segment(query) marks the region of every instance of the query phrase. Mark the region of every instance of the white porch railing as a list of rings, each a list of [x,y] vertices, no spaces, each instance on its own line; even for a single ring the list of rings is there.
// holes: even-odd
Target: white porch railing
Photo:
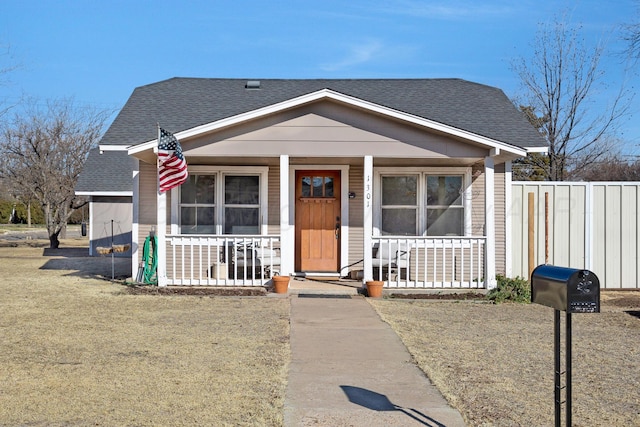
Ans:
[[[261,286],[271,279],[272,275],[278,274],[280,266],[280,236],[235,235],[231,236],[197,235],[167,235],[167,285],[203,286],[207,285],[220,286]]]
[[[395,236],[374,236],[372,240],[374,244],[373,257],[373,279],[386,281],[385,287],[392,288],[486,288],[485,277],[485,237],[417,237]]]

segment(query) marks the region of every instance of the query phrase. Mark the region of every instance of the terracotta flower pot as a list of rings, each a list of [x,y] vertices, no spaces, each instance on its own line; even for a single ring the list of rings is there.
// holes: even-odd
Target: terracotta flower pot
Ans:
[[[366,282],[367,294],[369,297],[378,298],[382,296],[382,292],[384,283],[383,281],[368,281]]]
[[[274,286],[275,293],[283,294],[288,292],[288,287],[290,279],[290,277],[288,276],[273,276],[272,279]]]

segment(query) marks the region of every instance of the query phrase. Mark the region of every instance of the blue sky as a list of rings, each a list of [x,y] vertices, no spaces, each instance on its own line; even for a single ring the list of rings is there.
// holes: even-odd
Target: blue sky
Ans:
[[[16,103],[23,94],[42,100],[72,97],[77,104],[113,109],[121,108],[135,87],[174,77],[295,78],[461,78],[501,88],[511,98],[519,92],[519,80],[509,65],[514,58],[530,56],[537,26],[565,10],[573,23],[582,24],[587,42],[608,41],[608,53],[603,62],[610,91],[599,94],[604,103],[626,77],[630,89],[640,82],[637,75],[623,75],[622,58],[617,54],[626,48],[619,35],[620,25],[638,19],[639,2],[634,0],[519,0],[437,0],[348,0],[300,1],[296,0],[168,1],[103,0],[99,1],[33,0],[0,0],[0,45],[10,46],[10,55],[0,55],[0,69],[14,63],[20,67],[1,77],[0,102]],[[640,154],[640,99],[634,99],[631,114],[622,125],[626,153]]]

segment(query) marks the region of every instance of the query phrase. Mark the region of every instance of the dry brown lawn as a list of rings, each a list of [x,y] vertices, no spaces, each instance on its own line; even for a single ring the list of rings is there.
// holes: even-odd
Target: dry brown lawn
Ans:
[[[275,298],[129,295],[125,286],[105,280],[103,276],[111,277],[110,259],[93,259],[63,256],[74,252],[69,250],[51,252],[40,247],[0,247],[0,411],[0,425],[13,426],[159,425],[282,426],[287,363],[289,359],[288,300]]]
[[[378,312],[397,332],[417,362],[452,405],[458,408],[470,426],[552,426],[554,422],[554,310],[540,305],[506,304],[495,305],[483,303],[388,299],[371,301]],[[640,302],[640,292],[604,292],[601,299],[601,314],[572,314],[573,388],[573,426],[640,426]],[[565,313],[562,313],[562,348],[564,348]],[[565,415],[563,407],[562,420],[564,426]]]
[[[289,300],[280,298],[131,293],[120,283],[112,283],[110,258],[82,258],[83,249],[44,250],[44,242],[27,242],[34,246],[0,247],[0,426],[159,425],[282,426],[289,350]],[[469,302],[382,299],[370,301],[383,318],[397,331],[417,363],[472,426],[553,426],[553,310],[542,306]],[[573,420],[575,426],[640,426],[640,293],[603,292],[601,314],[573,315]],[[116,276],[126,276],[130,269],[124,260],[116,260]],[[64,247],[86,244],[86,240],[62,242]]]

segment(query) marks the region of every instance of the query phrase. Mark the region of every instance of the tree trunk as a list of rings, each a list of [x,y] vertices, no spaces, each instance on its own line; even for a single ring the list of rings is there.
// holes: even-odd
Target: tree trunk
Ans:
[[[54,233],[49,235],[50,247],[51,249],[55,249],[59,248],[59,244],[60,244],[58,237],[58,233]]]
[[[50,248],[54,249],[58,248],[60,243],[59,238],[60,229],[57,225],[50,204],[44,204],[43,208],[45,216],[46,225],[49,237],[50,244]]]

